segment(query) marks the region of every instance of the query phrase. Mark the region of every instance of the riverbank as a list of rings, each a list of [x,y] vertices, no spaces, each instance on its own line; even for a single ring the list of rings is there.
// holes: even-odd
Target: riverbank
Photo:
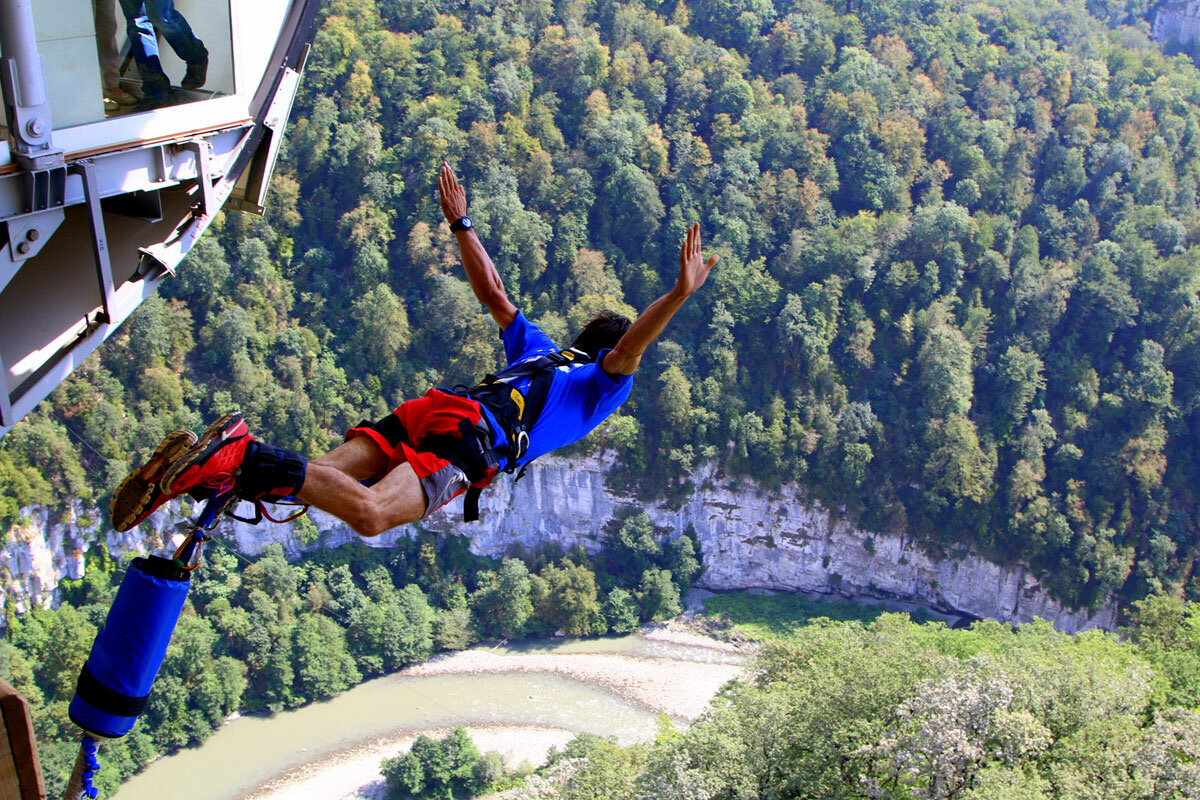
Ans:
[[[599,653],[555,654],[532,653],[516,654],[475,649],[438,655],[422,664],[405,669],[401,674],[416,676],[479,674],[549,673],[600,686],[648,710],[666,715],[680,722],[689,723],[699,716],[720,687],[741,673],[741,666]],[[658,629],[647,632],[645,638],[662,640],[693,647],[710,647],[727,652],[732,650],[727,644],[682,631]]]
[[[727,659],[704,660],[703,650],[737,659],[748,655],[747,648],[703,636],[678,624],[646,627],[635,637],[649,643],[663,643],[699,651],[690,658],[658,658],[632,653],[533,651],[492,648],[445,653],[397,674],[402,677],[541,674],[554,675],[601,688],[618,696],[622,701],[671,718],[678,725],[684,726],[698,717],[722,685],[740,675],[744,667]],[[380,761],[406,751],[418,735],[443,736],[448,728],[435,728],[384,736],[290,770],[243,796],[247,800],[308,800],[312,798],[379,800],[383,797],[383,784],[379,772]],[[510,768],[543,765],[549,747],[562,747],[580,731],[556,727],[525,725],[469,725],[465,726],[482,752],[499,751]],[[587,648],[587,641],[565,645]],[[637,737],[618,736],[624,744]],[[605,640],[594,642],[600,648]]]
[[[750,657],[747,647],[701,636],[676,622],[620,637],[528,641],[445,654],[419,666],[368,681],[326,701],[269,716],[252,715],[230,720],[202,745],[161,758],[123,785],[114,800],[299,800],[303,798],[379,800],[383,790],[379,762],[406,751],[419,734],[439,736],[456,726],[466,727],[482,751],[499,751],[510,768],[541,765],[550,746],[562,747],[580,732],[609,736],[624,744],[652,739],[664,714],[681,728],[697,717],[723,684],[741,674]]]
[[[450,732],[449,727],[409,733],[403,736],[386,737],[334,755],[283,775],[245,796],[243,800],[310,800],[317,798],[336,800],[383,800],[386,791],[380,772],[380,762],[407,751],[419,735],[440,738]],[[531,767],[543,764],[550,747],[562,748],[577,734],[573,731],[559,728],[545,728],[530,726],[467,726],[466,730],[481,752],[495,751],[501,753],[508,769],[517,769],[525,765]]]

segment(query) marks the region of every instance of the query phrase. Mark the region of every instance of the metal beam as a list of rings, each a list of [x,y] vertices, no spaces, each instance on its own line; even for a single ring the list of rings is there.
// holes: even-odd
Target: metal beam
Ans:
[[[101,296],[103,297],[104,322],[110,322],[113,318],[113,298],[114,290],[108,244],[103,219],[98,186],[92,160],[80,160],[69,167],[70,172],[80,175],[83,181],[85,200],[91,227],[93,252]]]
[[[6,376],[7,374],[5,369],[3,355],[0,353],[0,432],[12,427],[16,421],[14,417],[11,399],[7,386]]]
[[[197,139],[182,144],[179,149],[194,153],[195,159],[196,174],[199,190],[199,203],[197,212],[200,217],[212,217],[220,207],[220,203],[215,200],[210,169],[211,146],[207,139]]]
[[[63,153],[53,147],[51,111],[46,92],[41,58],[38,52],[31,0],[0,0],[0,87],[3,91],[8,125],[16,146],[13,154],[26,170],[43,170],[63,163]]]

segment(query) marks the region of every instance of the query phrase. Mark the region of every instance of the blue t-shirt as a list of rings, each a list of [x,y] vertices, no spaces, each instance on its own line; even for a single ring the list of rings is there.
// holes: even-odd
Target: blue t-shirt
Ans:
[[[582,439],[618,408],[629,397],[634,376],[624,375],[612,378],[599,365],[608,350],[602,350],[596,362],[565,365],[556,369],[542,411],[529,433],[530,444],[526,453],[516,464],[522,466],[535,458]],[[501,332],[508,368],[527,359],[560,351],[559,347],[539,328],[518,311],[517,317]],[[526,378],[514,382],[513,386],[526,395],[532,379]],[[504,435],[492,415],[485,409],[485,415],[500,439]]]

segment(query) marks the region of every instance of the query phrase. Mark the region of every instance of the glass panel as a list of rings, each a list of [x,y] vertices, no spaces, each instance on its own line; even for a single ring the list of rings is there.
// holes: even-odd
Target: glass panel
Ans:
[[[138,105],[128,106],[128,98],[110,90],[107,106],[110,116],[204,100],[234,92],[229,0],[91,0],[97,11],[97,21],[110,5],[115,5],[117,24],[116,42],[121,56],[118,68],[119,89],[142,99]]]
[[[230,0],[38,0],[33,5],[37,44],[42,60],[45,83],[55,130],[167,106],[194,102],[234,93]]]
[[[103,119],[104,115],[100,77],[97,69],[96,36],[89,0],[38,0],[32,4],[38,52],[41,56],[46,93],[51,105],[51,117],[55,128],[67,127]]]

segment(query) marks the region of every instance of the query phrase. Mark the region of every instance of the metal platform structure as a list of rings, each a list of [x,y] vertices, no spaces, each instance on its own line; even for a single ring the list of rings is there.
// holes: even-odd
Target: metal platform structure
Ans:
[[[0,81],[6,124],[0,144],[0,437],[26,415],[100,345],[177,266],[222,207],[262,213],[268,185],[311,40],[318,0],[175,0],[175,9],[189,20],[209,52],[207,81],[197,89],[170,88],[169,102],[157,108],[121,107],[106,98],[101,69],[106,37],[119,53],[129,50],[124,19],[117,5],[117,36],[107,35],[95,10],[116,0],[0,0]],[[141,80],[130,56],[107,67],[119,70],[120,88],[137,93]],[[159,36],[162,69],[178,81],[186,66]]]

